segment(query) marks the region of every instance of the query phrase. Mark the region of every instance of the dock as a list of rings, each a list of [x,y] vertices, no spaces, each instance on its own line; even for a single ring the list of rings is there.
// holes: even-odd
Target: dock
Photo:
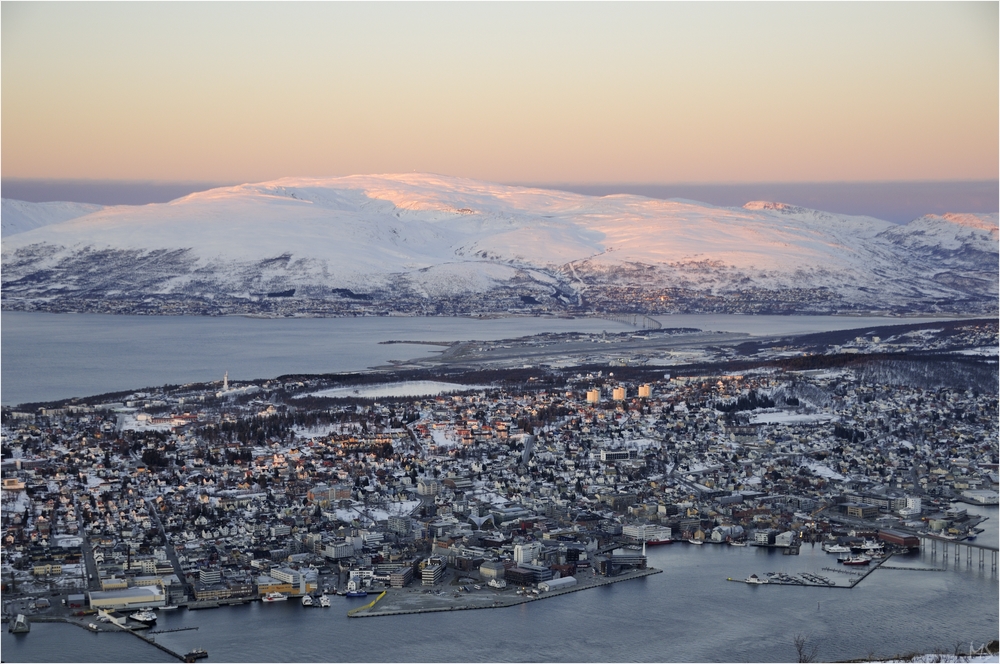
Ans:
[[[767,579],[767,583],[759,585],[791,585],[809,587],[818,587],[850,589],[854,587],[890,559],[891,555],[881,560],[872,562],[871,566],[863,570],[825,567],[822,570],[849,575],[854,578],[849,579],[847,584],[839,584],[822,575],[809,572],[801,572],[793,574],[777,573],[768,573],[760,578]],[[744,579],[735,579],[730,577],[726,580],[745,583]],[[902,568],[886,567],[886,569],[916,569],[914,568]]]
[[[156,642],[154,638],[144,635],[137,631],[124,627],[119,627],[123,631],[129,633],[168,654],[182,662],[192,661],[187,654],[181,654],[163,645]],[[165,630],[168,631],[182,631],[180,630]]]
[[[492,589],[472,592],[455,592],[451,589],[436,588],[441,594],[420,592],[415,589],[405,590],[389,590],[369,605],[348,612],[350,618],[361,618],[449,611],[504,608],[559,596],[661,573],[660,569],[646,568],[608,577],[599,576],[578,578],[578,584],[572,587],[543,592],[538,595],[516,595],[512,587],[499,592]]]

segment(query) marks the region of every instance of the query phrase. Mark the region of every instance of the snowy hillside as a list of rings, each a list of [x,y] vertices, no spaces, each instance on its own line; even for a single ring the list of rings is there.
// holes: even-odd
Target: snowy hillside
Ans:
[[[103,209],[105,206],[90,204],[66,202],[31,203],[12,199],[0,199],[0,226],[4,238],[50,224],[58,223],[86,215]]]
[[[98,208],[83,216],[7,235],[7,204],[18,204],[22,218],[43,218],[30,204],[4,200],[3,307],[21,309],[224,313],[231,312],[341,314],[395,311],[426,314],[501,311],[633,311],[826,312],[850,310],[983,312],[997,310],[998,215],[929,215],[901,227],[875,218],[838,215],[770,202],[752,202],[741,208],[725,208],[684,200],[657,200],[634,196],[595,197],[423,174],[330,178],[295,178],[209,190],[163,204]]]

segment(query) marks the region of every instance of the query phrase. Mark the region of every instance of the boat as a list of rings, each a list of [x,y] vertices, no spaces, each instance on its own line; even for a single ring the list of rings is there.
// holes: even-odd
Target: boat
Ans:
[[[285,595],[279,592],[269,592],[261,601],[268,602],[273,602],[284,601],[288,599],[287,595]]]
[[[746,542],[729,541],[729,545],[732,546],[740,547],[744,547],[748,546]]]
[[[185,662],[193,662],[198,659],[207,658],[208,654],[206,650],[202,648],[195,648],[185,654],[183,658]]]
[[[159,607],[160,612],[161,611],[169,611],[176,610],[180,607],[176,605],[167,605],[165,606]]]
[[[344,595],[349,598],[367,597],[367,592],[362,590],[358,591],[356,590],[354,591],[349,591]]]
[[[149,625],[155,624],[157,620],[157,616],[153,611],[146,609],[138,611],[129,614],[128,618],[135,621]]]
[[[325,608],[329,608],[331,604],[328,595],[324,593],[320,596],[319,603],[320,607]]]
[[[862,556],[851,556],[845,559],[841,559],[840,562],[845,565],[869,565],[872,559]]]
[[[768,579],[762,579],[755,574],[751,574],[745,581],[745,583],[753,585],[762,585],[768,583]]]
[[[15,634],[26,633],[30,632],[30,623],[25,614],[17,614],[15,618],[9,623],[8,631]]]
[[[699,540],[692,538],[691,539],[687,539],[688,543],[698,545],[702,545],[705,543],[701,540]]]
[[[824,550],[828,553],[850,553],[851,549],[850,547],[838,544],[831,545],[824,545]]]
[[[307,607],[312,607],[314,604],[313,598],[310,595],[306,594],[302,596],[301,601],[302,606]]]

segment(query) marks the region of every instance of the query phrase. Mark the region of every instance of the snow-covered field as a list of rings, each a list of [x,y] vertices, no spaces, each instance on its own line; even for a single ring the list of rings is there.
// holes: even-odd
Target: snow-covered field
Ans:
[[[833,417],[831,415],[822,413],[813,414],[797,413],[785,411],[778,411],[776,412],[757,412],[750,416],[750,422],[754,424],[799,424],[830,421]]]

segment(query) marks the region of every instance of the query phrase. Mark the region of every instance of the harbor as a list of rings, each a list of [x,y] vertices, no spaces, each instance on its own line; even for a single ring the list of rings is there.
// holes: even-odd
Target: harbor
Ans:
[[[423,589],[417,588],[391,589],[383,593],[381,599],[371,602],[369,606],[347,613],[352,618],[375,617],[450,611],[504,608],[555,597],[661,573],[661,569],[647,568],[625,572],[613,577],[581,574],[576,577],[577,584],[569,587],[545,591],[520,590],[510,586],[502,591],[487,588],[467,591],[451,588]]]

